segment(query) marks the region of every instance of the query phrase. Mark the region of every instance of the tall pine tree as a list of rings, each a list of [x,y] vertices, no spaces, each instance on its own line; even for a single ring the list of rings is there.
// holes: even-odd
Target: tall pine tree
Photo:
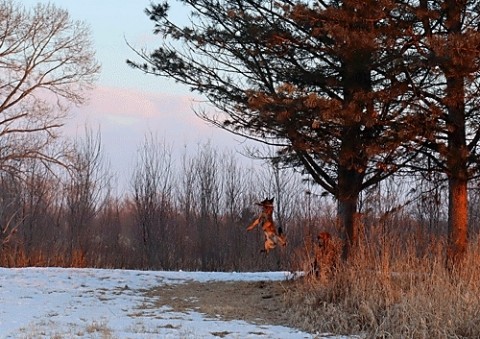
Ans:
[[[478,142],[480,138],[480,116],[478,92],[480,69],[480,34],[478,30],[479,25],[480,6],[477,1],[456,0],[438,1],[422,0],[418,2],[408,1],[415,36],[413,40],[416,50],[418,65],[423,75],[415,80],[415,88],[419,98],[418,113],[427,115],[435,119],[434,132],[425,136],[422,142],[425,147],[425,154],[437,165],[435,169],[447,175],[449,190],[448,219],[449,247],[447,253],[449,268],[461,265],[468,243],[468,182],[477,171],[478,163]]]
[[[191,22],[186,28],[178,26],[168,18],[168,4],[153,5],[147,12],[155,23],[155,32],[164,38],[159,48],[150,54],[138,52],[145,63],[129,62],[132,66],[156,75],[170,77],[207,97],[221,113],[200,112],[203,118],[234,133],[278,147],[277,160],[301,168],[338,200],[338,220],[345,238],[344,259],[352,256],[359,239],[359,228],[357,208],[360,192],[393,174],[407,162],[412,153],[411,142],[427,124],[428,115],[412,116],[409,103],[416,97],[411,85],[415,70],[410,69],[411,39],[410,21],[405,20],[403,11],[394,0],[366,1],[357,0],[320,2],[203,0],[199,1],[182,1],[192,9]]]

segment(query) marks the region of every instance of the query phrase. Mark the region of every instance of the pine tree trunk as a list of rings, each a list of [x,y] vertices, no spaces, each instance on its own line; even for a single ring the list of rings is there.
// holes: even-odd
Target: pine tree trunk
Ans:
[[[342,74],[343,93],[344,97],[343,108],[343,129],[341,138],[341,145],[339,153],[337,198],[338,202],[338,217],[344,236],[344,244],[342,256],[344,260],[348,260],[355,254],[358,247],[359,225],[357,221],[357,205],[368,162],[368,156],[365,152],[364,141],[364,124],[362,120],[372,106],[371,101],[366,94],[371,92],[372,88],[371,67],[371,61],[372,55],[371,50],[359,48],[359,46],[353,43],[351,53],[343,57]],[[342,4],[346,10],[355,13],[355,6],[351,7],[349,3]],[[360,28],[366,31],[370,29],[367,25]]]
[[[361,189],[361,185],[363,181],[364,175],[351,168],[339,168],[338,189],[338,200],[337,213],[339,225],[343,233],[343,245],[342,258],[346,260],[350,259],[356,252],[359,242],[359,223],[357,220],[357,205],[359,196]]]
[[[348,260],[350,258],[355,254],[358,247],[359,241],[359,231],[358,226],[359,224],[356,219],[356,214],[357,200],[353,198],[348,200],[338,202],[338,216],[340,225],[343,230],[344,238],[344,242],[343,246],[342,257],[344,260]]]
[[[450,270],[461,265],[461,264],[466,252],[468,243],[468,204],[467,181],[466,179],[451,178],[449,181],[449,219],[448,223],[449,241],[449,246],[447,252],[447,266]]]
[[[466,251],[467,245],[468,221],[468,194],[467,190],[468,176],[468,160],[469,152],[466,142],[465,109],[464,98],[464,80],[462,76],[452,76],[447,78],[447,87],[446,91],[448,115],[447,122],[448,150],[446,162],[449,181],[449,197],[448,224],[449,242],[447,252],[447,267],[451,269],[455,266],[459,266]]]
[[[449,181],[449,199],[448,222],[449,242],[447,252],[447,268],[459,267],[467,249],[468,223],[468,195],[467,191],[468,175],[468,162],[469,152],[466,142],[465,89],[465,73],[461,72],[452,58],[446,58],[442,67],[446,77],[446,96],[444,100],[446,104],[448,113],[446,120],[448,140],[448,150],[446,162]],[[447,44],[454,46],[462,32],[462,10],[465,6],[453,1],[446,1],[446,10]]]

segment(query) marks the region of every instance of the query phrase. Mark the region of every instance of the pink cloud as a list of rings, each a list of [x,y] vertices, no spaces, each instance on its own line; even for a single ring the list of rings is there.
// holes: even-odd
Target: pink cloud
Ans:
[[[200,135],[212,133],[212,127],[207,124],[196,116],[193,111],[193,107],[200,105],[194,102],[195,96],[191,96],[177,94],[151,93],[130,89],[107,87],[98,87],[91,93],[89,102],[87,105],[74,109],[74,117],[73,121],[87,121],[90,123],[103,125],[103,124],[123,126],[129,126],[133,128],[141,127],[160,128],[159,133],[163,130],[168,131],[185,131],[191,136],[193,132]]]
[[[65,134],[70,136],[83,135],[85,124],[94,129],[100,128],[105,155],[112,165],[112,170],[117,173],[123,186],[127,187],[135,164],[137,151],[144,141],[146,135],[152,133],[157,135],[159,140],[164,140],[168,144],[173,146],[176,155],[180,155],[186,145],[191,145],[190,149],[194,152],[196,144],[210,141],[214,147],[220,150],[238,147],[242,149],[243,145],[239,145],[239,138],[227,132],[209,125],[194,114],[193,109],[200,108],[199,98],[191,95],[152,93],[131,89],[107,87],[97,87],[91,94],[88,104],[74,109],[72,118],[65,127]]]
[[[179,95],[172,95],[148,93],[138,90],[121,88],[105,87],[97,87],[91,94],[89,104],[83,107],[82,112],[90,109],[102,114],[113,116],[125,116],[139,118],[151,117],[162,113],[158,108],[158,103],[166,103],[173,106],[177,109],[185,109],[185,103],[189,102],[190,98]]]

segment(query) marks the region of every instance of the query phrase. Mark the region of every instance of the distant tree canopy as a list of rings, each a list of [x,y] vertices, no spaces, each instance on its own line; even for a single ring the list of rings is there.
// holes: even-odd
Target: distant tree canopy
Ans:
[[[152,52],[143,51],[137,52],[144,62],[128,62],[132,66],[152,74],[169,77],[206,96],[219,112],[197,112],[203,119],[234,133],[278,147],[277,161],[301,168],[338,200],[338,215],[346,241],[344,256],[349,257],[358,240],[357,206],[360,192],[388,177],[416,159],[419,152],[437,160],[440,152],[440,164],[450,164],[449,178],[458,177],[454,172],[464,167],[466,158],[454,160],[454,149],[467,139],[460,134],[462,116],[453,119],[452,110],[462,111],[465,87],[459,86],[476,72],[478,53],[471,51],[463,56],[461,49],[476,36],[475,2],[459,1],[317,1],[242,1],[180,0],[192,9],[190,25],[181,28],[168,17],[169,4],[152,5],[146,12],[155,24],[155,33],[163,37],[161,47]],[[462,225],[452,225],[452,234],[460,229]],[[472,143],[476,145],[478,137],[473,133]],[[458,133],[454,137],[452,130],[454,124]],[[475,81],[470,80],[471,88],[475,88]],[[469,150],[476,151],[476,146],[470,146]]]
[[[17,173],[19,169],[19,159],[38,159],[46,161],[55,161],[56,156],[52,152],[52,142],[55,137],[55,132],[63,123],[69,105],[82,103],[85,99],[85,90],[90,88],[99,70],[91,44],[90,32],[84,23],[71,20],[67,12],[52,5],[39,4],[29,11],[13,0],[0,0],[0,169]]]

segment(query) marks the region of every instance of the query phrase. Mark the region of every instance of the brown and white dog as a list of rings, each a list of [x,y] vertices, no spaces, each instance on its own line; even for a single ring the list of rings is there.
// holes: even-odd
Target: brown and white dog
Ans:
[[[247,231],[253,230],[257,225],[262,224],[263,231],[265,236],[264,251],[268,254],[269,251],[273,249],[279,244],[282,246],[286,246],[286,238],[281,228],[276,229],[275,224],[273,220],[273,204],[274,198],[270,198],[256,204],[262,207],[262,211],[259,217],[249,226],[248,225]]]
[[[341,244],[338,239],[334,239],[329,232],[322,231],[318,233],[316,246],[314,248],[314,252],[313,272],[317,278],[328,278],[333,272],[336,266],[338,259],[339,250],[341,249]]]

